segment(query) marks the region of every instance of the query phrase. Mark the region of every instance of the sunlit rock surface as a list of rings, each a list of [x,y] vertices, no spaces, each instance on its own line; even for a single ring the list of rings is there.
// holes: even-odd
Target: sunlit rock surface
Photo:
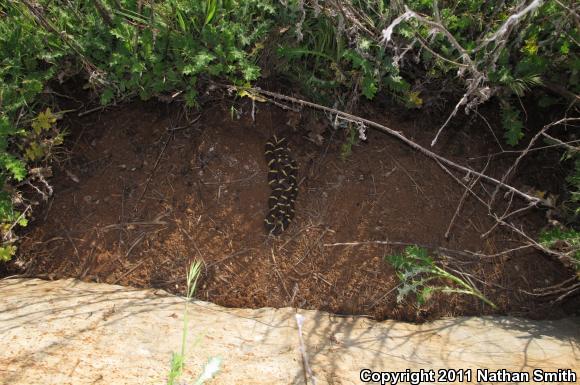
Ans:
[[[324,312],[269,308],[254,310],[224,308],[205,302],[195,302],[189,305],[189,325],[186,366],[180,383],[193,384],[210,357],[222,357],[220,372],[206,384],[305,384],[307,379],[295,316],[297,312],[305,317],[302,333],[308,363],[318,384],[361,384],[360,371],[365,368],[375,371],[413,371],[449,368],[458,370],[471,368],[472,382],[476,382],[476,369],[520,371],[571,369],[580,375],[580,322],[578,318],[555,321],[533,321],[507,317],[463,318],[447,319],[420,325],[392,321],[376,322],[360,317],[339,317]],[[45,281],[34,279],[9,279],[0,281],[0,384],[166,384],[172,352],[180,351],[183,326],[184,300],[162,291],[131,289],[119,286],[85,283],[74,280]]]

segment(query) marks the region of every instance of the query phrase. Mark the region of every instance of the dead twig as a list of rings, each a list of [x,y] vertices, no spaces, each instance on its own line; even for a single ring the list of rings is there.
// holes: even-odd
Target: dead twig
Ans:
[[[158,156],[151,172],[139,197],[135,203],[134,210],[132,211],[136,211],[138,205],[142,199],[147,190],[149,184],[159,164],[160,160],[164,153],[166,149],[169,142],[173,136],[173,134],[169,134],[163,146],[163,147]]]
[[[233,184],[235,183],[248,181],[252,179],[257,175],[258,175],[259,171],[254,172],[254,173],[247,177],[231,180],[232,181],[223,182],[217,181],[219,182],[200,182],[204,185],[220,185]]]
[[[552,141],[556,142],[556,146],[561,146],[568,150],[572,152],[580,152],[580,147],[578,146],[573,146],[569,144],[573,142],[564,142],[544,132],[543,131],[542,135]]]
[[[206,266],[206,269],[208,269],[214,266],[222,263],[229,259],[245,253],[251,250],[252,249],[242,249],[227,256]]]
[[[154,220],[156,221],[140,221],[124,223],[114,224],[108,225],[102,228],[102,230],[115,229],[120,229],[125,228],[129,226],[146,226],[163,225],[167,225],[167,222],[158,220]]]
[[[511,253],[512,252],[527,248],[533,247],[533,245],[525,245],[490,255],[466,250],[456,250],[438,246],[428,245],[412,242],[387,241],[370,241],[348,242],[324,244],[324,247],[351,246],[374,245],[403,246],[413,246],[415,245],[427,249],[434,250],[440,254],[452,254],[470,257],[480,257],[492,258]]]
[[[8,230],[4,231],[3,237],[2,237],[4,241],[8,241],[11,237],[13,228],[20,222],[23,217],[24,219],[28,211],[32,207],[31,205],[27,205],[25,209],[11,225]]]
[[[481,203],[486,207],[488,207],[486,202],[475,193],[470,187],[465,184],[458,178],[446,167],[441,164],[441,162],[437,161],[438,165],[449,175],[459,184],[465,188],[467,192],[468,191]]]
[[[459,255],[472,255],[475,253],[457,250],[453,250],[442,247],[440,247],[429,245],[425,245],[412,242],[385,241],[384,241],[362,241],[358,242],[348,242],[326,243],[325,242],[324,247],[349,246],[377,245],[398,246],[412,246],[414,245],[428,249],[434,250],[439,249],[443,251],[450,252]]]
[[[574,266],[575,263],[571,256],[567,254],[555,251],[544,246],[537,242],[522,230],[518,228],[514,225],[499,218],[495,215],[495,219],[505,226],[511,229],[515,232],[520,235],[528,241],[531,245],[544,253],[558,258],[564,265],[569,266]]]
[[[471,183],[468,188],[465,189],[463,194],[458,204],[455,212],[449,224],[445,234],[444,236],[447,240],[449,238],[450,232],[455,220],[459,213],[468,194],[473,189],[476,184],[480,179],[480,177],[476,177]],[[489,165],[489,157],[488,160],[485,166],[481,172],[484,173]]]
[[[300,349],[304,371],[306,383],[310,382],[312,385],[316,385],[316,379],[310,367],[307,353],[302,335],[302,328],[305,318],[303,315],[297,313],[295,316],[298,328],[299,341],[300,345]]]
[[[145,235],[145,233],[142,233],[132,244],[126,252],[125,254],[125,258],[127,258],[135,247],[136,247],[138,243],[139,243],[144,239]]]
[[[534,292],[530,292],[523,290],[519,290],[524,294],[537,297],[550,297],[559,296],[550,302],[552,305],[561,301],[575,293],[575,292],[580,291],[580,282],[578,282],[577,277],[573,277],[560,283],[549,287],[539,289],[535,289]]]
[[[560,302],[567,297],[568,297],[578,291],[580,291],[580,281],[579,283],[570,288],[570,289],[551,302],[551,304],[554,304]]]
[[[580,121],[580,118],[564,118],[557,121],[550,123],[546,125],[537,133],[534,136],[529,142],[525,150],[520,154],[516,160],[505,173],[501,179],[500,184],[497,184],[495,189],[492,195],[489,203],[489,207],[492,207],[497,194],[498,194],[501,184],[505,184],[507,180],[512,174],[518,166],[521,161],[528,153],[531,148],[538,139],[549,129],[554,126],[571,121]]]
[[[410,174],[405,167],[402,166],[393,156],[389,155],[393,161],[398,167],[402,169],[405,174],[407,175],[414,185],[416,189],[416,190],[421,191],[422,194],[425,195],[425,192],[420,186],[417,182]]]
[[[201,117],[201,114],[199,114],[191,121],[190,121],[185,125],[177,127],[171,128],[167,128],[166,131],[171,132],[173,132],[189,128],[193,126]]]
[[[488,128],[495,140],[499,147],[502,152],[505,152],[503,147],[500,141],[497,137],[490,123],[489,122],[479,111],[475,110],[474,112],[482,119]]]
[[[522,293],[533,296],[548,296],[552,295],[559,294],[569,289],[568,284],[574,284],[577,280],[575,276],[564,281],[554,285],[548,287],[542,288],[534,289],[534,292],[529,292],[524,290],[520,290]]]
[[[302,111],[300,109],[296,108],[280,103],[275,100],[269,98],[265,98],[265,101],[267,101],[285,110],[287,110],[299,113]]]
[[[376,300],[369,306],[366,309],[366,311],[373,309],[375,306],[390,294],[402,285],[400,283],[399,285],[395,285],[392,289],[388,290],[386,293]]]
[[[565,145],[570,145],[570,151],[580,151],[580,147],[571,146],[574,144],[580,143],[580,140],[571,140],[573,141],[563,142],[560,144],[555,144],[531,148],[528,152],[533,152],[546,149],[563,146],[564,147],[568,147]],[[505,151],[484,155],[485,156],[470,157],[469,160],[473,160],[490,157],[496,157],[501,155],[514,154],[519,154],[525,151],[521,150],[503,150]]]
[[[77,247],[75,243],[69,233],[68,230],[64,229],[65,234],[67,238],[73,247],[76,256],[79,264],[80,266],[81,262],[80,255]]]
[[[274,251],[272,248],[271,252],[271,256],[274,263],[274,270],[280,280],[281,283],[283,288],[286,293],[289,300],[291,299],[291,297],[288,290],[287,289],[283,278],[277,266],[278,266],[277,262],[274,255]]]
[[[142,260],[139,262],[134,266],[126,272],[112,282],[112,285],[114,285],[118,283],[121,280],[134,271],[146,262],[146,260]]]
[[[507,214],[506,214],[509,209],[510,206],[511,208],[511,202],[510,200],[510,205],[506,209],[501,217],[502,221],[514,215],[530,209],[532,206],[529,205],[513,211],[511,213]],[[496,223],[486,232],[481,235],[481,238],[485,238],[501,223],[496,221]]]
[[[120,103],[130,99],[134,97],[136,94],[135,92],[131,92],[127,94],[109,104],[105,105],[98,106],[78,113],[77,115],[78,117],[82,117],[90,114],[96,112],[115,106],[116,106]]]

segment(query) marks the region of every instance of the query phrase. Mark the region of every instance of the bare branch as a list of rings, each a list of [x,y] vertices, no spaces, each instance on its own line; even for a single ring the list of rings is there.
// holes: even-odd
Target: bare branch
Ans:
[[[511,229],[515,232],[520,235],[524,238],[532,245],[537,249],[547,254],[558,258],[564,265],[569,266],[574,266],[575,263],[571,256],[565,253],[558,252],[544,246],[537,242],[522,230],[517,227],[511,223],[504,221],[496,216],[495,219],[503,225]]]
[[[538,8],[543,4],[544,0],[533,0],[529,5],[519,12],[511,15],[504,23],[493,35],[486,39],[485,39],[483,44],[485,45],[493,41],[503,39],[507,39],[509,32],[513,27],[519,23],[521,19],[529,13]]]
[[[563,8],[567,10],[573,18],[577,28],[580,28],[580,17],[577,12],[573,9],[570,8],[561,2],[562,1],[555,0],[555,2]]]
[[[27,205],[27,206],[23,212],[15,219],[11,225],[8,230],[4,231],[3,237],[3,241],[7,241],[11,239],[13,235],[12,231],[17,224],[21,221],[21,219],[25,218],[27,213],[32,206],[31,205]]]
[[[544,134],[547,130],[556,125],[571,121],[580,121],[580,118],[564,118],[554,122],[553,122],[545,126],[531,139],[526,148],[518,157],[514,163],[506,172],[502,178],[500,183],[505,183],[509,177],[515,170],[523,158],[529,151],[538,138]],[[490,200],[489,206],[491,207],[493,204],[497,194],[499,191],[499,187],[496,186],[496,188],[494,191]]]
[[[322,245],[325,247],[352,246],[375,245],[398,246],[416,246],[433,250],[439,254],[443,255],[446,254],[456,255],[468,257],[487,258],[493,258],[508,254],[517,251],[533,247],[531,244],[527,244],[493,254],[487,254],[475,252],[467,250],[456,250],[443,247],[422,244],[414,242],[408,242],[390,241],[387,240],[383,241],[365,241],[341,242]]]
[[[447,240],[449,238],[450,232],[455,220],[459,213],[468,194],[474,187],[478,181],[479,181],[480,177],[476,178],[475,178],[465,190],[458,204],[455,212],[447,228],[446,232],[444,236]],[[488,160],[485,166],[481,172],[482,173],[484,173],[489,165],[489,157]]]
[[[544,132],[544,133],[541,134],[550,140],[556,142],[558,146],[561,146],[572,152],[580,152],[580,147],[578,146],[573,146],[566,142],[564,142]]]
[[[396,26],[402,22],[412,18],[416,19],[426,25],[444,34],[450,42],[459,52],[463,61],[473,70],[477,71],[475,64],[471,59],[466,50],[460,45],[452,34],[441,24],[430,20],[418,14],[411,10],[405,5],[405,13],[396,18],[387,28],[382,31],[382,37],[381,41],[384,45],[391,40],[393,31]]]

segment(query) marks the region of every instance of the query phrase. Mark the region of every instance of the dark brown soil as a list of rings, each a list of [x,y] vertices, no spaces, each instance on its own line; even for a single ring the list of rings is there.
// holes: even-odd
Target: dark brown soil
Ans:
[[[434,162],[383,133],[368,132],[368,142],[353,146],[352,155],[344,160],[340,157],[344,133],[327,131],[325,141],[320,147],[305,139],[305,131],[291,129],[286,123],[297,118],[274,106],[259,105],[253,122],[249,103],[236,104],[237,112],[225,102],[204,109],[196,124],[185,128],[181,108],[137,102],[103,112],[96,112],[71,122],[70,159],[54,167],[54,196],[35,212],[35,218],[9,271],[53,279],[65,277],[139,287],[161,288],[177,293],[184,293],[186,268],[197,257],[205,262],[196,297],[229,307],[276,307],[293,306],[345,314],[365,314],[376,318],[418,321],[446,316],[510,313],[537,318],[559,317],[565,313],[561,306],[551,307],[522,292],[559,283],[572,275],[561,265],[530,249],[494,258],[478,258],[452,254],[446,261],[447,267],[469,273],[476,286],[500,308],[495,311],[472,296],[438,295],[422,307],[417,307],[412,297],[401,305],[396,302],[398,279],[383,257],[402,248],[375,244],[331,245],[342,242],[393,241],[492,254],[521,245],[517,237],[501,227],[482,240],[481,235],[495,224],[484,206],[468,197],[453,225],[448,241],[444,236],[464,190]],[[286,133],[299,167],[299,188],[295,218],[290,228],[279,237],[267,237],[263,224],[269,192],[263,148],[272,133]],[[482,169],[486,159],[472,160],[489,152],[494,145],[485,127],[467,127],[456,136],[451,128],[437,150],[455,160]],[[375,110],[366,115],[426,144],[431,140],[433,124],[411,116],[397,120]],[[542,212],[516,219],[532,233],[542,227]],[[499,176],[501,165],[493,162],[488,171]],[[306,118],[302,124],[315,124]]]

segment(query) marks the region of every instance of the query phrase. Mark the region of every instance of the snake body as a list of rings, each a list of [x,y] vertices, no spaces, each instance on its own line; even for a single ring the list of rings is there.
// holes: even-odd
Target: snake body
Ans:
[[[269,168],[268,175],[268,182],[272,191],[268,199],[269,211],[264,221],[266,230],[269,234],[278,235],[284,231],[288,227],[294,216],[294,204],[298,192],[297,181],[297,163],[291,156],[286,138],[274,136],[265,144],[265,157]]]

